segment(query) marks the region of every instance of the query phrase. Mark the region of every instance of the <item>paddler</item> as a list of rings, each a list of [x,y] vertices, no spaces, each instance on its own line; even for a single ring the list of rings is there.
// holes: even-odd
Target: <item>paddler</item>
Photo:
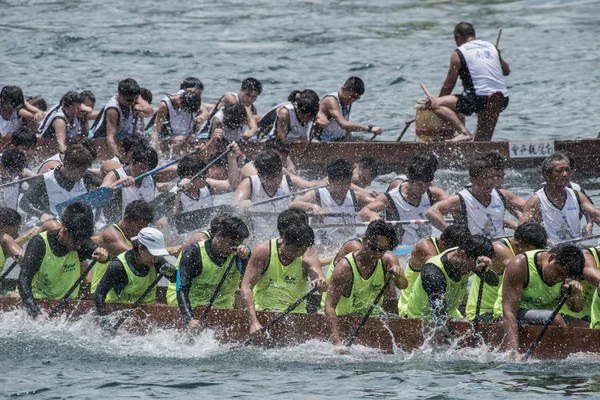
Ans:
[[[517,215],[523,208],[525,201],[506,189],[500,188],[499,181],[500,172],[496,170],[495,166],[488,157],[478,157],[469,164],[469,181],[471,186],[466,188],[442,201],[435,204],[426,211],[425,215],[437,229],[442,230],[448,226],[448,222],[444,219],[444,215],[451,214],[456,222],[466,224],[469,228],[472,234],[481,234],[487,237],[498,236],[504,234],[505,215],[506,211]]]
[[[585,260],[583,253],[578,247],[572,244],[561,244],[549,250],[534,250],[517,256],[509,262],[504,275],[503,283],[494,308],[494,317],[502,317],[505,335],[505,343],[510,351],[514,351],[518,360],[520,349],[518,330],[518,325],[524,324],[531,325],[544,325],[558,304],[560,299],[570,287],[570,293],[566,305],[573,311],[577,312],[583,309],[582,286],[578,281],[583,275]],[[567,327],[569,323],[559,313],[551,323],[556,326]]]
[[[383,130],[380,126],[364,125],[358,123],[350,122],[350,113],[354,102],[361,98],[365,91],[365,85],[361,78],[353,76],[347,79],[339,91],[331,93],[322,98],[320,104],[316,122],[317,127],[321,128],[320,133],[316,135],[320,142],[330,142],[346,140],[352,138],[352,132],[367,132],[379,135],[383,134]]]
[[[430,259],[442,253],[451,248],[457,247],[470,237],[471,233],[465,225],[458,224],[454,224],[448,226],[442,233],[439,238],[433,237],[424,238],[418,241],[414,246],[411,252],[408,264],[405,269],[404,272],[408,282],[408,287],[401,292],[398,304],[398,314],[403,317],[406,317],[408,313],[408,301],[413,285],[420,273],[424,264]]]
[[[411,162],[414,163],[421,163],[430,166],[433,170],[434,174],[437,171],[439,163],[436,155],[431,151],[425,150],[421,150],[414,153]],[[408,178],[405,174],[401,174],[394,177],[388,186],[386,192],[390,192],[392,190],[396,188],[408,180]]]
[[[131,160],[132,153],[134,148],[140,146],[148,146],[148,142],[143,136],[131,135],[125,138],[120,142],[119,149],[119,154],[108,160],[103,161],[101,165],[101,177],[105,177],[108,172],[129,164]]]
[[[498,276],[496,282],[492,279],[488,279],[484,282],[484,286],[480,306],[479,322],[492,322],[494,305],[497,299],[499,290],[501,288],[505,269],[511,260],[517,255],[530,251],[538,249],[545,249],[547,246],[547,235],[545,229],[537,223],[530,222],[518,226],[511,238],[504,238],[493,242],[494,250],[494,255],[490,269],[487,273],[488,275],[492,272]],[[481,284],[481,280],[479,276],[475,275],[471,284],[465,315],[468,320],[474,320],[476,312],[479,288]]]
[[[42,138],[55,138],[58,145],[59,152],[64,152],[67,147],[67,140],[70,140],[81,137],[87,137],[89,128],[87,118],[79,118],[83,108],[87,112],[87,106],[84,106],[82,97],[80,93],[75,91],[70,91],[63,95],[58,105],[50,109],[40,124],[38,131]]]
[[[189,135],[199,130],[199,126],[195,120],[195,116],[200,112],[201,102],[201,96],[197,91],[189,90],[185,90],[180,93],[172,95],[166,95],[160,103],[156,114],[154,118],[153,133],[156,141],[167,138],[172,139],[182,139]]]
[[[15,148],[7,148],[0,156],[0,185],[8,184],[21,178],[27,163],[25,154]],[[21,184],[14,184],[12,185],[0,188],[0,207],[6,207],[17,210],[18,206],[18,201],[20,193]]]
[[[254,248],[243,278],[241,286],[242,301],[248,318],[251,335],[259,331],[262,327],[257,318],[256,311],[282,311],[307,293],[310,279],[310,284],[324,293],[327,289],[327,281],[322,271],[320,262],[317,257],[307,251],[314,243],[314,231],[307,225],[300,224],[286,227],[280,239],[274,239],[261,243]],[[306,313],[306,302],[298,306],[293,312],[300,313]]]
[[[365,315],[379,293],[383,289],[387,274],[394,276],[394,285],[389,285],[386,289],[386,293],[381,299],[371,315],[376,316],[384,312],[395,314],[396,289],[405,290],[408,284],[395,255],[390,252],[398,243],[396,233],[392,226],[381,221],[374,221],[367,227],[362,248],[342,258],[335,266],[327,293],[325,293],[325,305],[324,309],[331,331],[331,336],[334,346],[342,346],[340,337],[337,317],[347,315]]]
[[[106,302],[113,303],[135,303],[156,279],[159,272],[169,280],[174,281],[176,274],[175,267],[163,258],[169,254],[166,248],[163,234],[155,228],[147,227],[140,230],[136,237],[132,238],[132,249],[122,253],[113,259],[99,283],[94,294],[95,310],[100,317],[106,315]],[[141,304],[153,304],[156,299],[156,285],[153,290],[148,293],[143,300]]]
[[[59,152],[51,156],[46,159],[38,166],[37,175],[43,174],[60,166],[64,164],[64,152]],[[81,138],[78,140],[68,145],[71,146],[77,144],[84,146],[88,151],[92,158],[92,164],[97,156],[97,150],[95,145],[91,139],[85,138]],[[100,170],[90,169],[89,170],[97,175],[101,176]]]
[[[560,311],[564,319],[569,321],[570,326],[584,327],[588,327],[593,314],[593,304],[594,294],[600,282],[600,247],[590,247],[583,250],[585,261],[583,273],[583,277],[580,281],[582,287],[583,307],[581,311],[578,312],[572,311],[566,304]]]
[[[548,234],[549,240],[554,243],[581,237],[581,228],[580,219],[584,215],[597,224],[600,224],[600,210],[594,206],[586,196],[574,190],[569,187],[571,173],[569,159],[564,153],[556,152],[542,162],[542,174],[546,184],[527,200],[520,222],[534,221],[543,224]]]
[[[42,232],[31,239],[27,246],[21,265],[18,283],[18,288],[22,303],[31,317],[45,319],[46,315],[41,312],[35,299],[59,299],[63,297],[81,274],[80,263],[88,258],[104,262],[108,259],[108,252],[104,249],[95,245],[91,240],[94,229],[94,220],[92,210],[82,202],[76,202],[65,208],[61,221],[63,225],[57,230]],[[79,287],[72,292],[71,299],[77,298]]]
[[[22,220],[21,216],[16,210],[5,207],[0,207],[0,273],[1,273],[5,265],[7,258],[11,257],[15,260],[19,260],[23,257],[24,253],[22,246],[26,240],[18,237],[18,233]],[[39,232],[39,228],[33,228],[30,232],[33,234],[29,236],[29,239]]]
[[[107,268],[112,260],[120,254],[129,250],[132,248],[132,237],[137,236],[140,230],[146,227],[153,222],[154,216],[154,210],[145,200],[134,200],[125,207],[124,216],[118,223],[112,224],[107,227],[99,234],[91,239],[99,246],[106,249],[109,255],[109,260],[105,263],[96,263],[93,270],[90,292],[94,293]]]
[[[0,92],[0,137],[4,136],[8,136],[24,125],[28,126],[31,130],[36,129],[36,116],[27,110],[27,102],[25,102],[22,90],[16,86],[3,86]],[[43,117],[43,113],[39,114]]]
[[[480,112],[488,101],[488,97],[496,92],[501,92],[504,97],[503,111],[507,106],[509,101],[508,93],[504,77],[510,73],[510,67],[502,58],[499,50],[493,44],[477,39],[473,25],[466,22],[461,22],[454,27],[454,38],[458,48],[452,53],[448,74],[438,97],[430,97],[429,99],[433,112],[443,120],[451,124],[460,134],[451,140],[458,141],[466,141],[473,140],[474,136],[469,132],[459,115],[469,116]],[[461,95],[451,95],[459,76],[465,89]]]
[[[199,327],[198,317],[194,315],[193,309],[200,305],[207,305],[215,289],[233,258],[237,257],[218,293],[213,304],[213,308],[233,309],[236,292],[250,254],[249,247],[241,245],[249,235],[249,231],[243,221],[235,217],[227,217],[220,222],[218,232],[208,240],[201,241],[184,248],[176,263],[177,273],[177,285],[170,284],[167,293],[167,301],[169,305],[178,304],[185,324],[190,329]]]

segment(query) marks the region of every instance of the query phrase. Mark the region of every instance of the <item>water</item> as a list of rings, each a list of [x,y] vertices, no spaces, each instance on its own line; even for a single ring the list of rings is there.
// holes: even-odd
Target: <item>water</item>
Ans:
[[[494,42],[498,27],[504,27],[500,47],[513,72],[508,78],[511,103],[498,122],[495,139],[531,139],[595,137],[598,129],[596,88],[599,80],[599,1],[368,1],[247,2],[238,0],[169,2],[133,1],[7,1],[3,2],[0,22],[3,56],[1,83],[21,85],[27,95],[42,94],[52,106],[69,89],[92,89],[98,98],[97,110],[116,92],[117,81],[130,76],[154,92],[154,106],[165,93],[173,93],[184,76],[199,76],[205,84],[204,99],[213,103],[225,92],[236,91],[244,77],[255,76],[265,84],[257,105],[261,113],[285,99],[292,89],[311,88],[321,95],[337,90],[349,75],[360,75],[366,82],[367,92],[353,108],[352,120],[382,126],[388,139],[395,137],[413,115],[415,100],[422,97],[420,82],[437,94],[446,74],[450,55],[455,46],[450,33],[459,20],[473,21],[479,38]],[[457,398],[549,398],[570,395],[595,397],[600,389],[600,362],[586,354],[559,362],[510,363],[503,354],[478,350],[386,355],[356,346],[349,355],[334,355],[331,344],[311,342],[298,347],[272,350],[248,349],[233,351],[206,335],[190,347],[175,332],[158,332],[142,338],[123,334],[112,340],[102,337],[90,322],[40,326],[18,312],[0,315],[0,395],[12,398],[60,399],[65,398],[191,398],[255,397],[270,398]],[[540,180],[539,170],[508,171],[506,187],[521,196],[529,196]],[[466,172],[439,171],[438,183],[452,193],[466,182]],[[581,182],[596,201],[600,193],[598,179]],[[378,178],[374,188],[384,190],[390,175]],[[415,139],[412,128],[404,140]]]

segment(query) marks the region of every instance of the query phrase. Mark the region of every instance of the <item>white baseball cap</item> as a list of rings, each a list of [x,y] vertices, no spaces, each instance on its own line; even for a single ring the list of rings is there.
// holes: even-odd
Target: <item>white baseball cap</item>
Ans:
[[[132,238],[132,240],[137,240],[148,249],[149,252],[154,256],[163,256],[170,255],[166,249],[164,238],[162,232],[155,228],[147,227],[140,230],[137,236]]]

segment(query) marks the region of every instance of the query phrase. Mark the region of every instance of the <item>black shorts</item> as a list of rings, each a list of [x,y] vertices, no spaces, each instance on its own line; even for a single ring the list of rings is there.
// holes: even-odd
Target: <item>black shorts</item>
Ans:
[[[455,95],[458,99],[456,105],[457,112],[463,115],[468,116],[474,114],[478,114],[486,103],[488,96],[483,96],[468,94],[461,94],[459,95]],[[503,111],[507,106],[509,102],[509,97],[505,97],[503,106],[501,111]]]

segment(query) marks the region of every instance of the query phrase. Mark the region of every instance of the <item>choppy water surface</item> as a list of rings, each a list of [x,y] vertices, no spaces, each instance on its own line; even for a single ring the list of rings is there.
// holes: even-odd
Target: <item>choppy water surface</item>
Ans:
[[[368,91],[353,109],[353,119],[384,127],[386,138],[393,138],[414,113],[412,105],[421,96],[420,82],[436,93],[443,82],[454,45],[451,34],[454,24],[461,20],[473,22],[481,39],[494,41],[498,26],[505,28],[499,48],[513,70],[508,79],[511,102],[498,124],[496,139],[530,139],[595,137],[598,129],[596,90],[600,76],[599,1],[375,1],[351,0],[330,2],[166,1],[8,1],[3,1],[0,22],[3,58],[0,82],[22,86],[27,95],[41,94],[53,105],[68,89],[93,89],[98,99],[97,109],[116,92],[117,81],[132,76],[155,93],[154,106],[163,95],[174,91],[184,76],[199,76],[205,84],[204,99],[213,102],[223,93],[236,90],[244,77],[253,76],[264,82],[264,91],[257,103],[260,113],[283,100],[293,88],[312,88],[322,95],[337,89],[350,74],[364,77]],[[0,394],[12,398],[172,398],[220,398],[224,397],[301,398],[337,397],[342,398],[548,398],[569,395],[597,397],[600,386],[600,362],[586,354],[561,362],[508,363],[504,355],[478,350],[386,355],[356,347],[350,355],[335,356],[329,343],[310,343],[290,349],[233,351],[205,335],[190,346],[174,332],[160,332],[142,338],[122,334],[113,339],[103,338],[88,320],[73,325],[53,324],[38,326],[19,312],[0,315]],[[539,171],[508,171],[506,185],[517,194],[526,197],[539,182]],[[466,182],[465,172],[439,171],[438,183],[452,193]],[[596,179],[582,182],[595,200],[600,188]],[[382,191],[391,176],[380,177],[374,187]]]

